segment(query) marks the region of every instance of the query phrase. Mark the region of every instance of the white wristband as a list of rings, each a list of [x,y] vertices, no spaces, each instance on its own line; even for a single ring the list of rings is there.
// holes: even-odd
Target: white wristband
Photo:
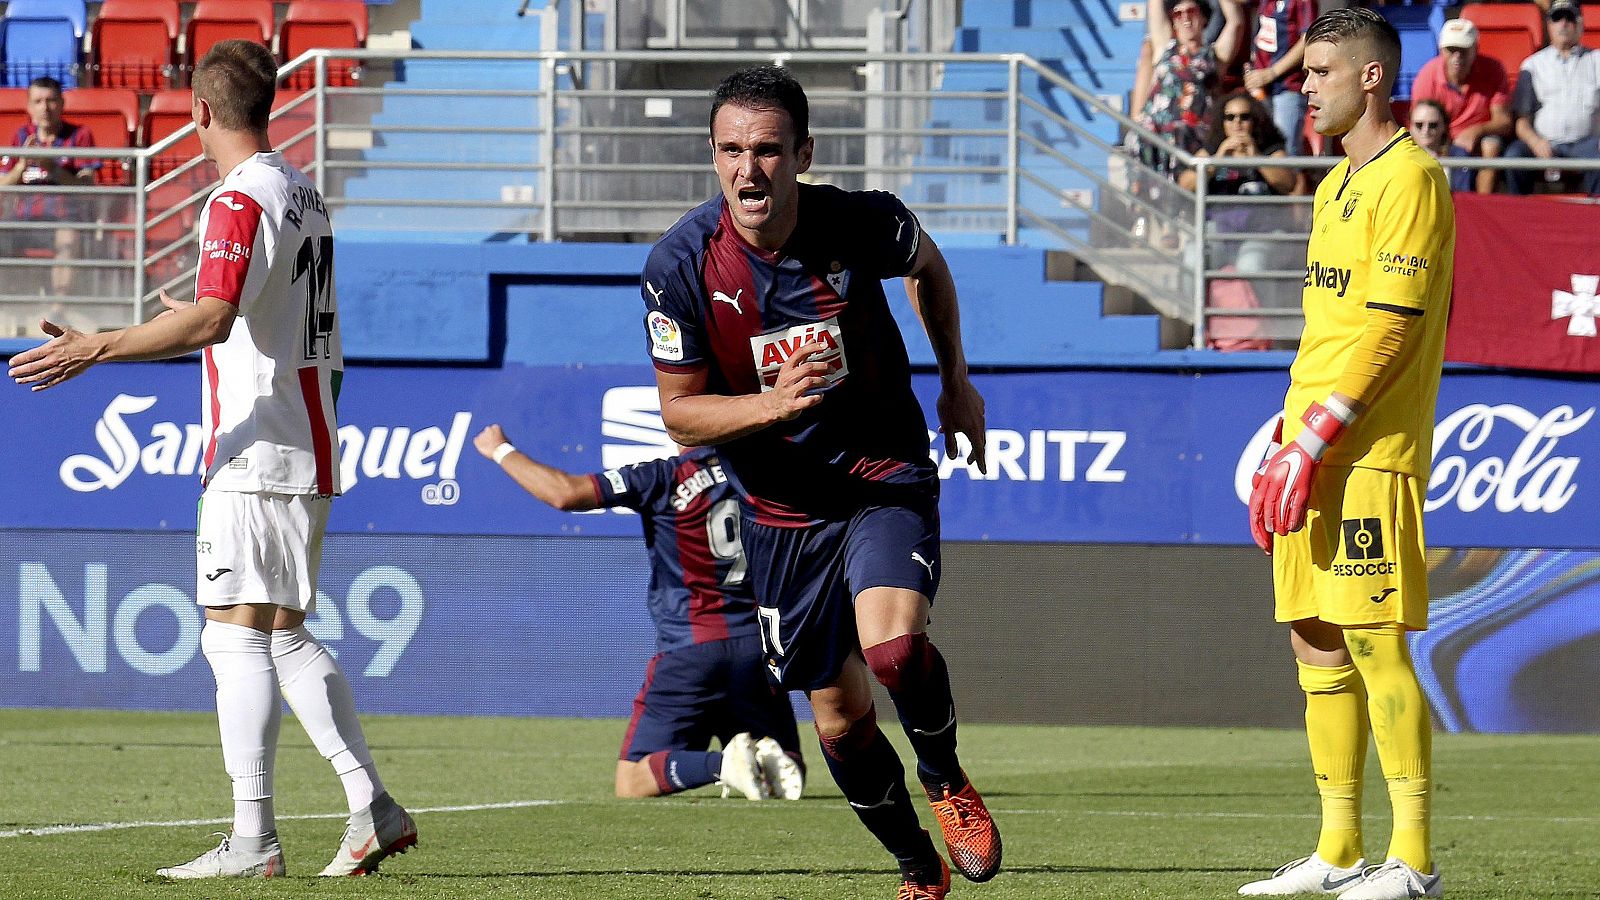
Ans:
[[[491,455],[494,462],[498,465],[503,463],[504,459],[517,449],[509,442],[501,442],[495,449]]]

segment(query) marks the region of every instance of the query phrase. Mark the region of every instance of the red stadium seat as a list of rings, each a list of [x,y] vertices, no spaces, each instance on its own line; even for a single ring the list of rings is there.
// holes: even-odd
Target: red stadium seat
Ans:
[[[288,162],[298,168],[305,170],[315,162],[315,141],[313,136],[303,134],[315,124],[315,97],[309,94],[285,89],[280,89],[273,104],[273,117],[269,125],[269,136],[273,147],[281,151]]]
[[[81,88],[65,91],[63,115],[65,119],[88,128],[97,147],[126,148],[134,146],[133,139],[139,123],[139,95],[133,90],[112,88]],[[121,160],[106,160],[95,180],[101,184],[127,184],[128,170]]]
[[[191,93],[188,89],[164,90],[154,96],[144,118],[142,145],[148,147],[192,122]],[[191,133],[152,159],[151,179],[158,178],[202,153],[198,137]]]
[[[1522,62],[1544,44],[1544,23],[1539,8],[1531,3],[1512,3],[1502,4],[1479,3],[1463,6],[1462,17],[1474,23],[1479,32],[1478,53],[1501,61],[1505,69],[1509,87],[1514,89]]]
[[[169,86],[175,68],[180,16],[177,0],[106,0],[93,24],[92,33],[91,67],[96,75],[96,83],[103,87],[128,87],[148,93]]]
[[[271,0],[200,0],[195,5],[187,30],[185,57],[185,65],[191,72],[195,63],[218,41],[229,39],[243,39],[258,42],[270,48],[274,25],[274,13]]]
[[[360,48],[365,46],[368,33],[368,15],[366,5],[360,0],[293,0],[278,35],[281,57],[285,63],[312,48]],[[328,83],[333,86],[352,86],[356,83],[355,64],[346,60],[330,60],[328,66]],[[315,70],[307,66],[290,75],[288,86],[299,89],[314,87]]]
[[[1412,104],[1410,100],[1391,100],[1391,111],[1397,122],[1403,127],[1409,127],[1409,114]]]
[[[1587,4],[1582,6],[1584,29],[1581,39],[1581,45],[1593,49],[1600,49],[1600,4]]]
[[[8,145],[13,141],[18,130],[30,122],[26,107],[28,92],[26,88],[0,88],[0,145]]]
[[[162,185],[152,188],[147,198],[147,217],[152,220],[174,209],[179,210],[147,229],[147,252],[153,254],[192,235],[201,205],[193,197],[198,193],[203,201],[205,188],[216,179],[215,167],[209,163],[201,163]],[[153,96],[144,121],[144,145],[149,146],[192,122],[190,90],[180,89],[163,91]],[[199,138],[191,133],[152,159],[152,181],[165,175],[202,154]],[[194,261],[194,253],[179,251],[167,255],[150,268],[149,275],[158,282],[168,280]]]

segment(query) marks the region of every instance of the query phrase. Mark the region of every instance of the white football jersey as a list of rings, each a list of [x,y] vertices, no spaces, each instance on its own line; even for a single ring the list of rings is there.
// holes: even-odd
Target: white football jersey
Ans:
[[[202,419],[207,439],[204,456],[205,482],[212,490],[298,494],[340,493],[336,407],[343,366],[333,275],[333,235],[324,200],[312,182],[275,152],[257,153],[230,171],[209,198],[199,219],[200,257],[194,297],[214,296],[236,305],[239,314],[226,341],[204,349]]]

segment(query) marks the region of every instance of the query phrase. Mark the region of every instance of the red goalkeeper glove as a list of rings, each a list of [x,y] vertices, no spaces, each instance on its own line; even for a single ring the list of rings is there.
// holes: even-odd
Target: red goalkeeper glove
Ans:
[[[1327,405],[1313,402],[1302,417],[1304,427],[1294,441],[1281,449],[1267,461],[1252,494],[1252,523],[1258,518],[1265,532],[1286,536],[1304,526],[1312,480],[1319,461],[1355,416],[1345,404],[1330,398]],[[1270,546],[1262,546],[1270,554]]]
[[[1281,415],[1277,418],[1272,437],[1252,478],[1252,490],[1249,507],[1249,522],[1252,538],[1263,551],[1270,555],[1272,551],[1272,532],[1266,528],[1263,520],[1264,496],[1261,486],[1269,461],[1273,459],[1281,448],[1282,442],[1283,419]]]

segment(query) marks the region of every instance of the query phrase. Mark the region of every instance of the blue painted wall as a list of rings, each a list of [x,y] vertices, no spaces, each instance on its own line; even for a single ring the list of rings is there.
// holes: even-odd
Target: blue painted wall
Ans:
[[[521,363],[531,365],[637,364],[645,360],[638,279],[649,247],[642,244],[403,244],[340,241],[336,274],[347,356],[366,359]],[[1086,362],[1155,360],[1159,347],[1158,322],[1151,316],[1102,317],[1099,283],[1046,281],[1044,251],[1021,248],[950,248],[946,253],[960,292],[964,337],[970,363],[980,366],[1044,366]],[[935,358],[897,279],[884,283],[915,364],[932,365]]]

